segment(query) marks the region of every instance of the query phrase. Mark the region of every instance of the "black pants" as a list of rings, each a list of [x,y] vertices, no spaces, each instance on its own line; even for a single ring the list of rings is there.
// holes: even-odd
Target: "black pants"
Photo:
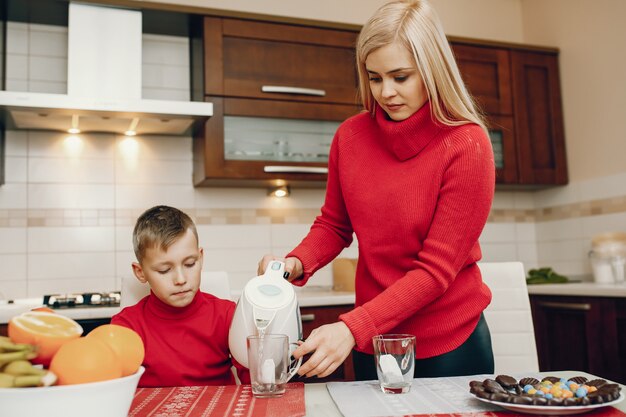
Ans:
[[[481,317],[475,329],[466,341],[453,351],[434,357],[415,360],[414,377],[437,377],[458,376],[480,374],[492,374],[494,370],[494,362],[489,329],[482,313]],[[367,380],[374,380],[378,379],[374,356],[353,350],[353,362],[356,380],[360,381]]]

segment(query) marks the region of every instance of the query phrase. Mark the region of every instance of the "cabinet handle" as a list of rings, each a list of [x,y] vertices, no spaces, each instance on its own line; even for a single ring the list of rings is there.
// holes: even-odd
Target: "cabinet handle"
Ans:
[[[587,311],[591,310],[591,305],[588,303],[578,303],[556,302],[539,302],[538,304],[542,307],[557,309],[566,310],[570,310]]]
[[[301,321],[304,322],[311,322],[315,320],[315,314],[313,313],[309,314],[305,314],[301,315]]]
[[[271,173],[299,173],[322,174],[328,174],[328,168],[324,167],[316,167],[294,166],[273,166],[264,166],[264,172]]]
[[[297,94],[304,95],[315,96],[319,96],[324,97],[326,94],[325,90],[305,88],[298,87],[280,86],[269,86],[265,85],[261,87],[261,91],[267,93]]]

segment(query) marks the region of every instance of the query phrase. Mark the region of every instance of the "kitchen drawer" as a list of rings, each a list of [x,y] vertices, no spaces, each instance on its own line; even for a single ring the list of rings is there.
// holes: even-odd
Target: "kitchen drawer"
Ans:
[[[204,81],[205,95],[329,103],[356,104],[357,79],[354,54],[357,32],[353,31],[218,17],[205,17],[203,28],[204,50]]]
[[[303,327],[303,336],[305,339],[310,335],[311,331],[325,324],[330,324],[338,321],[338,316],[355,308],[354,305],[333,305],[335,306],[303,307],[300,308]],[[341,366],[339,366],[335,372],[329,376],[324,378],[312,378],[296,377],[291,381],[312,382],[345,381],[354,381],[354,373],[351,353]],[[308,359],[307,355],[304,360]]]

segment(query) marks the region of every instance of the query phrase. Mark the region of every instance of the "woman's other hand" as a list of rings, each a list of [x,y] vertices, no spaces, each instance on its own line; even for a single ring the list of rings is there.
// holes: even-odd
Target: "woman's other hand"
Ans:
[[[340,321],[332,324],[323,325],[313,330],[308,338],[293,352],[293,356],[297,359],[311,352],[314,352],[310,357],[299,369],[298,374],[308,377],[315,376],[322,378],[328,376],[333,372],[343,363],[350,353],[355,344],[355,340],[349,329],[344,322]]]
[[[271,254],[266,254],[268,255],[264,255],[258,265],[257,274],[260,275],[264,274],[265,270],[266,270],[269,263],[274,260],[278,260],[285,263],[285,274],[290,274],[286,277],[290,282],[299,278],[303,275],[303,266],[301,262],[298,258],[294,257],[290,257],[282,259]]]

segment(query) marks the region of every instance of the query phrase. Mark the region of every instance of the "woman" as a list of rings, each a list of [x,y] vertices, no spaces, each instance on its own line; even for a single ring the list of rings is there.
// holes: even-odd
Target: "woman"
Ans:
[[[416,357],[415,376],[445,376],[493,373],[493,357],[489,332],[482,313],[491,300],[491,293],[483,283],[476,262],[482,257],[478,240],[487,219],[494,193],[495,173],[492,148],[481,116],[464,86],[450,48],[435,12],[425,0],[405,0],[384,4],[363,27],[357,43],[357,62],[362,102],[367,111],[348,119],[339,127],[331,146],[325,203],[306,238],[284,258],[290,281],[303,286],[314,272],[328,263],[352,242],[353,233],[358,237],[359,255],[356,276],[356,309],[340,316],[338,322],[317,328],[294,353],[295,358],[314,352],[299,370],[300,375],[324,377],[333,372],[353,350],[356,380],[377,379],[371,337],[384,333],[408,333],[416,336]],[[274,256],[266,254],[258,265],[260,273]]]

